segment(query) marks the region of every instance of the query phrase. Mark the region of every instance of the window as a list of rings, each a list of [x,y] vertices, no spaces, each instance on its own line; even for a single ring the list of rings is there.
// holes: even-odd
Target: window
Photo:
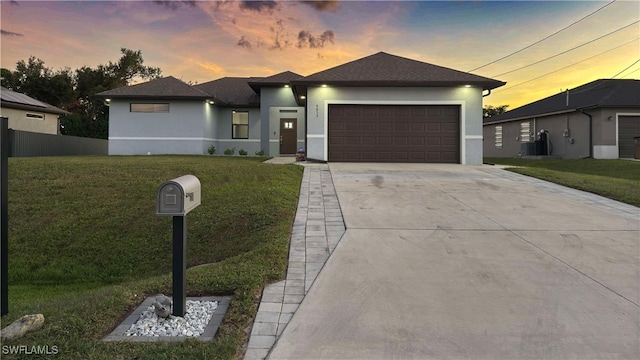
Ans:
[[[287,129],[293,129],[294,127],[294,125],[293,121],[288,121],[284,122],[284,128]]]
[[[248,139],[249,117],[249,112],[238,112],[234,111],[232,115],[232,139]]]
[[[169,113],[169,103],[130,103],[130,112],[158,113]]]
[[[495,147],[500,148],[502,148],[503,144],[502,142],[503,136],[503,132],[502,126],[495,126]]]
[[[531,138],[530,126],[530,122],[522,122],[521,125],[521,130],[520,134],[521,142],[530,142]]]
[[[26,113],[26,117],[29,119],[40,120],[44,120],[45,117],[44,114],[28,113]]]

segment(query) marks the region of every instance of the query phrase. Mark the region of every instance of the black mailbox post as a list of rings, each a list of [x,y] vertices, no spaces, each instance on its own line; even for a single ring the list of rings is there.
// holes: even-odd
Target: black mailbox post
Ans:
[[[173,308],[172,315],[177,316],[184,317],[186,310],[186,249],[187,221],[186,217],[187,213],[200,205],[201,193],[201,186],[199,180],[194,175],[186,175],[163,183],[159,188],[157,192],[157,199],[156,216],[173,216]]]

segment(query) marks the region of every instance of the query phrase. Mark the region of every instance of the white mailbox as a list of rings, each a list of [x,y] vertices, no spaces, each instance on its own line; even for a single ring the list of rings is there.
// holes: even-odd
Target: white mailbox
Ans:
[[[201,204],[201,185],[199,179],[192,175],[185,175],[166,182],[161,185],[157,192],[157,199],[156,216],[183,216]]]

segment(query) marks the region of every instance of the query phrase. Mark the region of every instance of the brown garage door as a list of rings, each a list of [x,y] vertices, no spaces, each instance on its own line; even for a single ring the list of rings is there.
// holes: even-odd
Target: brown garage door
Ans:
[[[618,120],[619,146],[619,158],[634,158],[635,149],[634,142],[634,137],[640,136],[640,116],[620,116]]]
[[[390,105],[336,105],[329,105],[328,132],[329,139],[328,148],[328,160],[347,162],[408,162],[431,163],[460,163],[460,113],[459,106]]]

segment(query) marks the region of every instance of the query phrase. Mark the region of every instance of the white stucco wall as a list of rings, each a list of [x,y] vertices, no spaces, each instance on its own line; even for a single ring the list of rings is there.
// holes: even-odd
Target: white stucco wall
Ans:
[[[36,111],[16,109],[2,107],[0,110],[0,116],[9,118],[8,128],[15,130],[51,134],[58,134],[59,124],[58,118],[59,120],[60,115]],[[43,119],[27,117],[27,114],[33,114],[44,115]]]
[[[482,89],[471,87],[440,88],[358,88],[314,87],[307,90],[307,156],[312,159],[328,161],[328,105],[333,104],[360,104],[383,105],[387,104],[400,105],[459,105],[461,109],[460,140],[461,147],[460,151],[462,164],[478,165],[482,164]]]
[[[155,100],[151,101],[137,100],[119,100],[113,99],[109,108],[109,155],[159,154],[205,154],[209,144],[215,140],[212,136],[212,106],[203,101],[173,101]],[[170,103],[169,113],[144,113],[130,112],[130,105],[132,103]]]

